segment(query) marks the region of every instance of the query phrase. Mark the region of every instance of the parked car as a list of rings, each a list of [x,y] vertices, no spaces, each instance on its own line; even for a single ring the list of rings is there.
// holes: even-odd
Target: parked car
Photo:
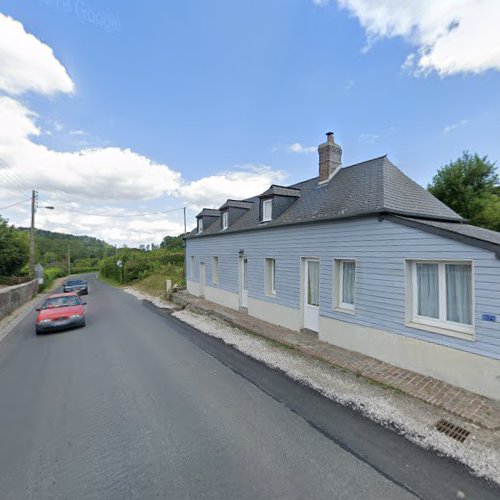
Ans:
[[[75,292],[81,295],[88,295],[88,285],[87,281],[80,279],[69,279],[63,283],[63,292]]]
[[[53,294],[47,298],[41,308],[37,309],[38,313],[36,319],[36,333],[38,334],[50,331],[54,331],[74,327],[81,327],[85,326],[86,322],[84,306],[86,303],[82,301],[79,295],[74,292],[69,293]]]

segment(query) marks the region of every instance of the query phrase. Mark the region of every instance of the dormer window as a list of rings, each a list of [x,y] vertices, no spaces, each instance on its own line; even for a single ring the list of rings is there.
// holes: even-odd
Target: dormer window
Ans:
[[[272,199],[267,199],[262,201],[262,222],[270,221],[272,218]]]
[[[203,219],[200,217],[198,220],[198,233],[201,233],[203,230]]]
[[[222,228],[223,230],[228,228],[228,218],[229,214],[226,210],[222,215]]]

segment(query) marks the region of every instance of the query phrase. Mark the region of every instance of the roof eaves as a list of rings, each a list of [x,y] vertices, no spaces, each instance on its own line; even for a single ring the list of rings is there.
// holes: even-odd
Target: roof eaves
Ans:
[[[240,229],[234,229],[228,228],[225,232],[225,234],[231,234],[249,232],[261,230],[274,229],[293,226],[326,222],[343,221],[351,219],[355,219],[369,217],[375,217],[383,215],[383,212],[367,212],[358,214],[330,217],[321,217],[314,219],[307,219],[289,222],[273,223],[270,220],[265,223],[259,223],[259,225]],[[200,233],[199,236],[204,237],[217,236],[222,234],[218,232],[209,234]],[[187,240],[198,236],[198,234],[190,237],[186,237]]]

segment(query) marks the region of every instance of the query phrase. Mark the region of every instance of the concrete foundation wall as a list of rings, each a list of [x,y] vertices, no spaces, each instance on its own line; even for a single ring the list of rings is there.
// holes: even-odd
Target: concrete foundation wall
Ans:
[[[278,304],[274,304],[264,301],[252,298],[248,298],[248,313],[253,316],[268,322],[276,324],[295,331],[299,331],[301,328],[301,314],[300,310],[288,307]]]
[[[217,303],[230,308],[237,310],[239,309],[239,295],[228,291],[209,286],[205,286],[205,298],[210,301]]]
[[[2,319],[11,313],[16,309],[33,298],[37,294],[38,285],[37,280],[32,281],[19,285],[12,286],[0,289],[0,320]]]
[[[490,359],[479,355],[468,353],[449,347],[433,344],[423,341],[393,334],[377,329],[349,323],[330,318],[320,317],[320,329],[319,338],[329,343],[373,357],[397,366],[439,379],[454,385],[494,399],[500,399],[500,360]]]

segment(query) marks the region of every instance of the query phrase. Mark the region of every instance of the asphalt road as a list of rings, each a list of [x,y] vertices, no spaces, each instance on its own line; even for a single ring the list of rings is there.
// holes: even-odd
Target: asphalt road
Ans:
[[[232,499],[393,499],[461,497],[479,499],[500,498],[500,490],[468,474],[462,466],[416,447],[392,431],[382,428],[357,413],[332,402],[276,372],[121,291],[112,288],[90,278],[86,328],[35,337],[32,313],[0,344],[0,499],[185,499],[189,498]]]

